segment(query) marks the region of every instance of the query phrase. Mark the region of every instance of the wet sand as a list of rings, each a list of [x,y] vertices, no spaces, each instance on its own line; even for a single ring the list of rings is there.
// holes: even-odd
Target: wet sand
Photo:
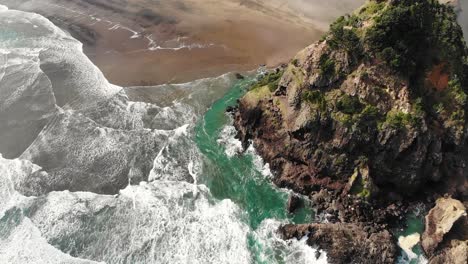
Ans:
[[[40,13],[69,32],[83,43],[85,52],[90,58],[104,73],[111,82],[122,86],[151,85],[165,83],[178,83],[206,77],[217,76],[226,72],[252,70],[263,64],[274,66],[287,62],[301,49],[320,38],[330,22],[340,15],[353,10],[362,4],[365,0],[334,0],[330,1],[304,0],[168,0],[161,1],[147,0],[38,0],[24,1],[0,0],[0,4],[4,4],[13,8]]]

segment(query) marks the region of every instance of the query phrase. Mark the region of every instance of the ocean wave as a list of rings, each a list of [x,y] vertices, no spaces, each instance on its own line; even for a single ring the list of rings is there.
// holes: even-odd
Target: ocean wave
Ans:
[[[114,263],[187,263],[247,263],[251,260],[246,239],[249,228],[243,221],[242,211],[231,200],[215,201],[206,187],[194,184],[201,169],[201,156],[191,140],[193,125],[220,93],[228,88],[233,78],[225,76],[211,80],[201,80],[188,84],[134,89],[163,89],[183,92],[170,100],[161,99],[146,103],[130,100],[129,95],[134,91],[111,85],[82,52],[81,44],[37,14],[3,9],[0,23],[1,29],[10,32],[0,44],[0,116],[7,121],[0,125],[0,137],[9,139],[0,143],[0,152],[9,154],[0,158],[0,192],[2,217],[0,221],[4,236],[0,237],[0,259],[12,263],[32,262],[63,263],[93,263],[84,259]],[[16,147],[7,142],[23,142]],[[25,136],[17,131],[30,131]],[[16,221],[14,225],[4,224]]]
[[[45,18],[35,14],[1,8],[0,28],[9,34],[1,35],[0,50],[0,118],[7,121],[0,124],[0,185],[0,262],[15,263],[94,263],[100,261],[111,263],[247,263],[255,261],[247,239],[253,232],[266,248],[281,248],[281,256],[290,261],[312,259],[309,255],[316,252],[305,245],[305,241],[286,241],[284,245],[274,233],[278,225],[266,224],[254,231],[247,224],[245,212],[231,200],[215,200],[206,186],[199,184],[198,178],[203,172],[203,157],[193,140],[194,127],[207,109],[230,88],[235,80],[233,73],[183,84],[124,88],[110,84],[99,70],[83,53],[81,44]],[[255,164],[265,177],[271,174],[268,167],[251,149]],[[233,140],[233,127],[227,127],[225,133],[226,144]]]
[[[26,243],[31,240],[46,240],[56,248],[75,257],[114,263],[250,263],[250,258],[246,238],[248,227],[239,220],[241,211],[231,200],[216,202],[211,200],[209,190],[203,186],[197,186],[195,192],[193,184],[171,181],[159,181],[129,186],[116,195],[101,195],[85,192],[52,192],[43,197],[39,197],[21,208],[12,207],[0,221],[7,224],[13,219],[23,219],[19,225],[5,227],[9,238],[0,237],[0,245],[10,248],[21,243],[21,239]],[[19,247],[15,252],[24,254],[39,255],[34,249]],[[25,237],[23,222],[27,224],[26,228],[37,234],[37,238]],[[0,259],[11,258],[11,253],[0,251]],[[29,255],[22,255],[16,259],[26,259]],[[40,246],[48,246],[42,241]],[[54,261],[47,263],[58,263]]]

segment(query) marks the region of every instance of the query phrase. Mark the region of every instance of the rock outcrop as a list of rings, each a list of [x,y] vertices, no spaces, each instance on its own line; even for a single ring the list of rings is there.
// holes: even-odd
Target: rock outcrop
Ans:
[[[441,198],[436,201],[435,207],[431,209],[426,217],[425,230],[422,237],[422,246],[427,255],[430,256],[430,263],[468,263],[468,220],[465,206],[460,201],[450,198]]]
[[[286,225],[280,228],[280,232],[285,239],[297,238],[298,239],[307,236],[307,243],[312,246],[316,246],[320,249],[325,250],[327,254],[327,260],[331,263],[341,263],[345,264],[350,263],[395,263],[397,255],[397,250],[390,233],[386,230],[373,234],[369,236],[362,226],[355,224],[344,224],[338,223],[336,224],[316,224],[294,225]]]
[[[427,10],[420,10],[419,16],[411,15],[411,1],[372,2],[354,15],[341,18],[331,26],[331,31],[323,40],[305,49],[285,68],[280,81],[253,89],[240,101],[236,119],[239,136],[246,145],[250,139],[276,173],[276,183],[306,194],[324,188],[340,192],[347,191],[364,196],[375,195],[382,189],[385,193],[396,191],[404,195],[413,193],[427,183],[436,182],[443,185],[449,193],[467,193],[466,186],[460,183],[466,182],[466,120],[465,111],[467,99],[466,88],[465,60],[468,53],[455,14],[443,5],[431,4],[426,0],[419,0]],[[446,30],[451,38],[442,40],[430,32]],[[431,26],[419,27],[427,15],[432,15]],[[366,168],[370,177],[362,178],[356,168]],[[422,32],[416,36],[400,33],[405,30]],[[406,47],[399,51],[392,48],[393,43]],[[445,19],[436,16],[437,12],[444,12]],[[445,29],[442,23],[451,25]]]
[[[446,193],[455,197],[466,197],[468,193],[468,148],[467,139],[468,67],[468,52],[453,7],[428,0],[400,0],[396,1],[370,1],[355,13],[340,18],[330,26],[330,30],[320,41],[304,49],[287,65],[267,74],[255,84],[239,102],[234,118],[239,138],[246,146],[252,142],[259,153],[270,166],[275,176],[273,180],[279,187],[286,187],[310,197],[322,214],[332,223],[362,223],[370,228],[365,231],[370,237],[390,227],[401,225],[407,206],[414,202],[432,203],[437,196]]]

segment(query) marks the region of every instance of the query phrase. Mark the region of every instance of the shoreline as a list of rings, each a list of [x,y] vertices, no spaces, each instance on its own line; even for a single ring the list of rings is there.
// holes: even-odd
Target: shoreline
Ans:
[[[31,0],[20,3],[10,0],[0,0],[0,4],[5,4],[11,8],[41,14],[82,42],[84,52],[103,73],[110,82],[122,86],[152,85],[187,82],[202,78],[218,76],[227,72],[251,71],[263,64],[272,68],[287,62],[300,50],[319,39],[326,30],[322,24],[329,24],[338,13],[345,13],[355,9],[348,5],[339,8],[330,6],[323,7],[329,11],[318,17],[310,18],[296,12],[300,1],[289,2],[282,0],[268,2],[261,0],[240,1],[236,0],[205,1],[191,0],[149,3],[141,0],[128,1],[100,0],[92,2],[85,0],[64,1],[60,0]],[[349,4],[355,1],[357,5],[364,0],[348,0]],[[317,0],[310,5],[320,6]]]

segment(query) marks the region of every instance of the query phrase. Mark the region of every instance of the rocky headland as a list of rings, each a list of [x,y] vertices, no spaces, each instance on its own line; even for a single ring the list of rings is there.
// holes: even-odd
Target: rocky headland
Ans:
[[[453,238],[449,234],[453,228],[467,231],[465,204],[468,193],[467,168],[468,151],[467,132],[468,52],[453,4],[427,0],[370,1],[350,15],[342,16],[330,26],[330,31],[319,41],[301,51],[290,63],[271,72],[259,79],[239,102],[233,113],[238,135],[245,147],[252,143],[264,160],[270,164],[276,185],[289,188],[310,198],[320,216],[327,221],[302,225],[286,225],[279,230],[285,238],[308,236],[309,244],[326,250],[330,263],[394,263],[398,257],[397,239],[392,231],[404,227],[406,214],[418,205],[429,209],[435,206],[427,216],[425,232],[422,237],[422,246],[430,263],[466,263],[466,254],[457,253],[466,249],[466,235]],[[456,212],[438,210],[444,195]],[[447,214],[452,220],[447,222]]]

